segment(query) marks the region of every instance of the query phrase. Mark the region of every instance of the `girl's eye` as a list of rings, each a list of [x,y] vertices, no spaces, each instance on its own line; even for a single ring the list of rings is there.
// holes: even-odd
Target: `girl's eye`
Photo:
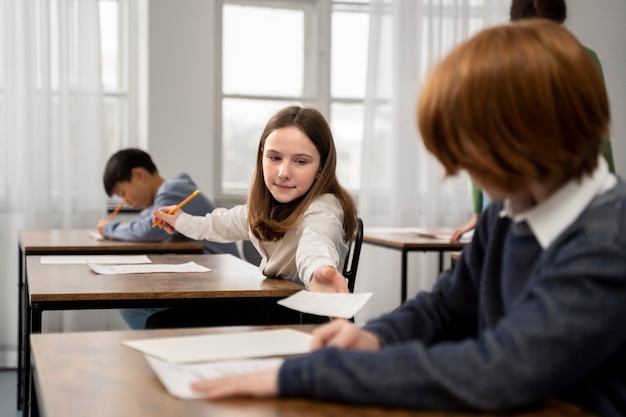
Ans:
[[[272,161],[280,161],[280,157],[276,156],[269,156],[268,158]]]
[[[296,162],[295,160],[296,164],[300,165],[304,165],[308,162],[305,160],[296,160]]]

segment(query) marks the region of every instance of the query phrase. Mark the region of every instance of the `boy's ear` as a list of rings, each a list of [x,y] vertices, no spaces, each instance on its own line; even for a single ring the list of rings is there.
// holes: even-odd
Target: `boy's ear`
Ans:
[[[131,181],[134,179],[141,181],[145,179],[147,172],[144,168],[140,167],[135,167],[131,169]]]

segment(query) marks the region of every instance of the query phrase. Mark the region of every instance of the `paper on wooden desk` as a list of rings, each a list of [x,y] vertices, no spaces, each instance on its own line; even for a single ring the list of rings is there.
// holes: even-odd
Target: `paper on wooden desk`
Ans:
[[[46,256],[40,256],[40,264],[84,264],[88,263],[105,264],[140,264],[151,263],[151,260],[145,255],[50,255]]]
[[[180,364],[167,362],[148,355],[144,355],[147,361],[161,382],[170,394],[178,398],[185,399],[199,399],[204,397],[202,393],[192,391],[190,385],[194,382],[203,379],[209,379],[232,375],[250,373],[267,369],[278,368],[282,364],[283,360],[278,358],[254,359],[249,359],[221,361],[193,364]]]
[[[194,262],[189,262],[181,264],[138,264],[116,265],[105,265],[88,262],[88,264],[92,270],[99,274],[121,274],[144,273],[178,272],[207,272],[211,270]]]
[[[351,318],[359,311],[372,295],[372,293],[324,293],[302,290],[284,299],[278,301],[279,304],[294,310],[306,313],[337,318]]]
[[[192,363],[212,361],[292,355],[309,352],[312,339],[312,335],[291,329],[272,329],[246,332],[161,338],[154,338],[124,341],[123,344],[149,355],[173,363]]]

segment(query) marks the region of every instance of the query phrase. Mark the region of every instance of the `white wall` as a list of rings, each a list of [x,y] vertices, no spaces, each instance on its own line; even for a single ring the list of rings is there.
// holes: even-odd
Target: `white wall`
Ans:
[[[214,71],[212,66],[214,27],[210,24],[215,2],[203,0],[150,0],[149,5],[148,41],[149,45],[148,136],[149,150],[162,175],[171,177],[183,170],[188,172],[203,192],[210,196],[214,195],[212,184],[214,170],[212,161],[214,151],[213,130],[214,121],[211,102],[213,94],[213,79]]]
[[[626,67],[626,48],[623,43],[626,38],[626,28],[622,21],[626,18],[626,0],[602,0],[598,1],[580,0],[568,0],[568,17],[565,24],[579,39],[585,45],[596,52],[602,64],[611,106],[612,118],[612,130],[611,135],[616,171],[622,178],[626,178],[626,78],[623,71]]]

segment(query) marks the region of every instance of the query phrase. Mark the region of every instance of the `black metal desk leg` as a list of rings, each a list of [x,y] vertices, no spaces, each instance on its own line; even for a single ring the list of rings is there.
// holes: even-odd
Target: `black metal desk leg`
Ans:
[[[33,389],[33,379],[31,363],[30,340],[30,334],[37,333],[41,333],[42,327],[42,315],[43,311],[37,303],[29,304],[29,307],[27,316],[28,320],[26,325],[28,330],[24,340],[24,365],[23,369],[24,379],[23,383],[24,391],[22,401],[22,409],[23,417],[31,417],[31,402],[35,396],[32,395]]]
[[[23,378],[23,349],[24,327],[24,321],[25,307],[24,303],[25,293],[23,272],[24,264],[23,254],[18,241],[18,339],[17,362],[18,360],[17,369],[17,409],[21,411],[22,400]]]
[[[401,260],[401,303],[405,302],[407,298],[407,285],[408,287],[407,278],[408,270],[407,262],[408,252],[406,249],[402,249],[401,254],[402,259]]]

